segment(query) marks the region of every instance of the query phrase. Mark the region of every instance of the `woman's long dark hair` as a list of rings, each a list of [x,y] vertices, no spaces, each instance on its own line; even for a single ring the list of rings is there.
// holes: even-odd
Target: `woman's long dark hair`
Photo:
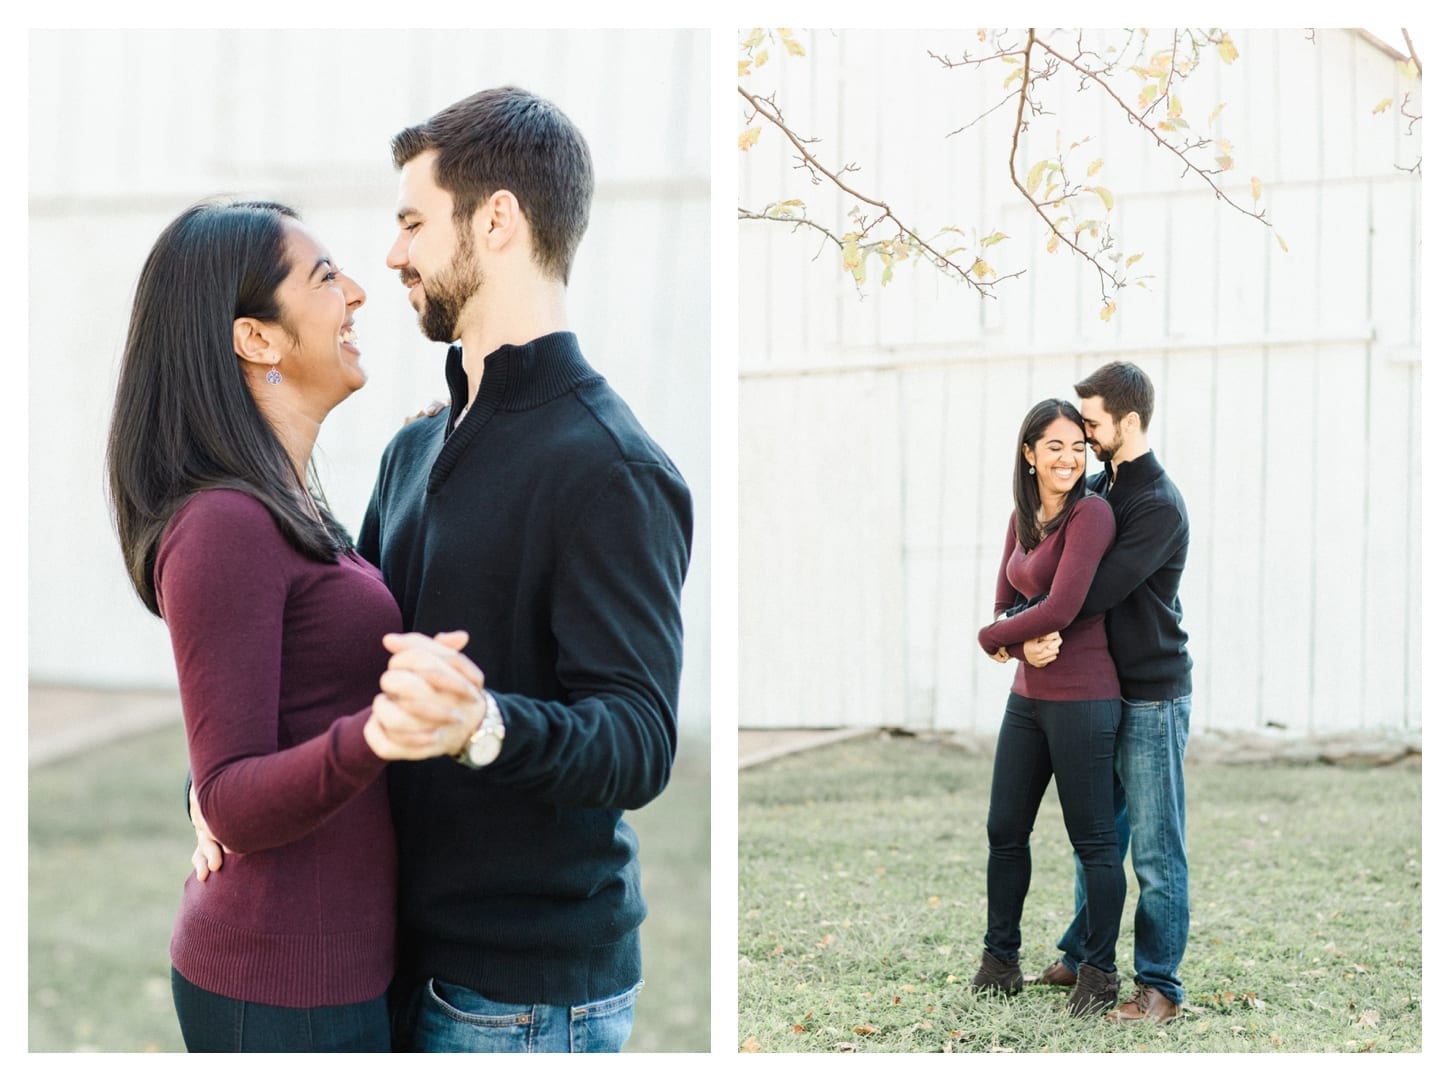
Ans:
[[[307,479],[299,478],[289,456],[249,390],[233,342],[233,320],[249,317],[286,326],[276,293],[290,270],[285,253],[284,220],[298,217],[292,209],[274,202],[201,203],[186,210],[163,230],[147,258],[139,277],[124,351],[107,447],[108,494],[129,578],[150,612],[159,614],[153,576],[157,547],[171,518],[190,495],[206,489],[235,489],[252,495],[267,507],[284,535],[301,553],[332,562],[351,542],[315,491],[320,521],[306,509]]]
[[[1036,476],[1028,472],[1029,465],[1022,452],[1023,448],[1032,449],[1050,424],[1059,417],[1066,417],[1082,430],[1083,421],[1078,409],[1068,401],[1060,399],[1048,399],[1034,405],[1022,422],[1015,454],[1014,492],[1016,537],[1025,552],[1030,550],[1061,526],[1071,508],[1086,492],[1086,470],[1067,494],[1060,512],[1047,522],[1039,524],[1037,517],[1041,502]]]

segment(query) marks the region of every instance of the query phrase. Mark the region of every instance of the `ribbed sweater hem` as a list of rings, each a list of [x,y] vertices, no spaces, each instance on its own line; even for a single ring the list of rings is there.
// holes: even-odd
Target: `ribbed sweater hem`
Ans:
[[[329,934],[271,934],[235,927],[192,913],[175,923],[170,949],[172,965],[191,983],[216,994],[267,1005],[296,1008],[353,1004],[371,999],[386,991],[394,969],[394,929],[391,922],[370,928]]]
[[[637,928],[620,939],[589,948],[551,954],[540,951],[508,951],[440,941],[416,944],[412,968],[415,983],[433,977],[472,989],[485,996],[503,1002],[573,1006],[605,998],[633,987],[643,978],[639,932]]]

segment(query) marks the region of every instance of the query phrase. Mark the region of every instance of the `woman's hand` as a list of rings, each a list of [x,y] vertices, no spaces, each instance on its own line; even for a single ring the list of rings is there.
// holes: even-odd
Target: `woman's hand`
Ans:
[[[1011,657],[1006,647],[999,647],[996,653],[992,654],[990,658],[999,663],[1005,663],[1009,661]]]
[[[190,817],[197,837],[197,846],[192,856],[191,861],[199,882],[205,882],[210,872],[221,871],[223,863],[223,853],[228,851],[211,833],[205,821],[200,808],[195,786],[191,786],[189,794]]]
[[[467,632],[445,632],[432,638],[416,633],[384,636],[384,645],[394,655],[380,681],[381,692],[374,700],[373,712],[364,729],[364,735],[375,754],[388,760],[417,760],[458,753],[482,722],[486,706],[482,693],[484,675],[460,650],[467,643]]]

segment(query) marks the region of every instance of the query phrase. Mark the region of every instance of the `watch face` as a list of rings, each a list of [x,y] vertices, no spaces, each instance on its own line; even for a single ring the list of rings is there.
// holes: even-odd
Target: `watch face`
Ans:
[[[501,740],[498,735],[491,731],[481,733],[468,745],[467,756],[471,764],[478,766],[487,765],[496,759],[501,749]]]

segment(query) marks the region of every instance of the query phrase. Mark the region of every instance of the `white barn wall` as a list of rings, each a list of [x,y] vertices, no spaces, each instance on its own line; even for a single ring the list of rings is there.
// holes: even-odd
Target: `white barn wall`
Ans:
[[[849,182],[922,227],[952,223],[1013,238],[988,252],[998,271],[1027,270],[987,301],[936,273],[905,268],[883,289],[874,273],[859,297],[833,246],[775,223],[741,223],[740,557],[741,725],[819,727],[858,724],[994,732],[1012,671],[981,656],[974,635],[989,616],[1010,503],[1010,459],[1021,414],[1043,396],[1072,396],[1072,382],[1108,359],[1133,359],[1159,388],[1150,440],[1189,503],[1193,539],[1181,596],[1195,661],[1195,727],[1231,730],[1278,726],[1298,733],[1419,728],[1419,179],[1395,168],[1415,164],[1419,144],[1372,104],[1407,90],[1391,59],[1352,32],[1324,30],[1308,43],[1301,31],[1233,31],[1242,58],[1230,67],[1209,58],[1183,91],[1185,113],[1200,118],[1226,100],[1217,133],[1233,141],[1237,168],[1220,179],[1246,203],[1250,175],[1262,178],[1273,231],[1228,208],[1127,128],[1116,108],[1067,92],[1029,132],[1022,163],[1049,152],[1058,127],[1069,140],[1094,131],[1103,183],[1115,192],[1119,250],[1144,253],[1151,290],[1128,289],[1112,321],[1099,320],[1096,274],[1074,257],[1043,251],[1043,227],[1007,185],[1004,163],[1012,119],[1003,110],[962,135],[943,136],[990,106],[995,82],[939,69],[925,51],[960,51],[973,35],[958,31],[804,33],[805,60],[774,60],[745,86],[769,91],[826,164],[859,163]],[[807,183],[769,129],[741,164],[740,205],[757,212],[776,199],[801,197],[818,220],[842,222],[851,200]]]
[[[127,584],[102,494],[104,440],[132,292],[143,258],[161,227],[190,202],[214,194],[235,193],[290,201],[369,292],[358,322],[370,384],[332,414],[316,455],[327,492],[343,523],[359,526],[382,449],[404,416],[445,393],[441,376],[442,347],[424,340],[384,254],[392,239],[396,178],[387,150],[393,132],[482,87],[514,82],[553,99],[584,132],[594,157],[597,188],[591,223],[571,275],[570,317],[588,357],[625,398],[689,481],[695,503],[694,555],[685,593],[686,655],[681,721],[702,726],[708,719],[709,625],[708,251],[697,238],[708,236],[707,34],[687,31],[570,32],[86,31],[32,33],[30,40],[30,679],[128,688],[175,685],[165,628],[142,608]]]

